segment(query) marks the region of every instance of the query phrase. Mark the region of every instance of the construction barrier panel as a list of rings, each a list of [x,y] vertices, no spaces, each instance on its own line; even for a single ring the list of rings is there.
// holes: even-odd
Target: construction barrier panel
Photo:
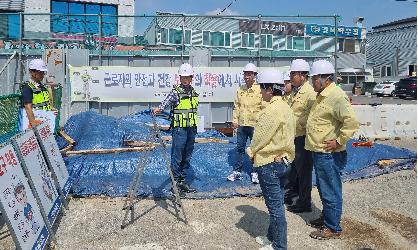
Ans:
[[[362,136],[373,139],[384,139],[404,137],[416,137],[417,117],[417,110],[415,104],[404,104],[400,105],[388,104],[382,105],[353,105],[353,108],[360,123],[360,130],[355,134],[355,138]]]

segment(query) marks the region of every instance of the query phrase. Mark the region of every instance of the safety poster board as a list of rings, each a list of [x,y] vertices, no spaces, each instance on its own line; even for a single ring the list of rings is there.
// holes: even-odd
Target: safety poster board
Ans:
[[[52,131],[55,131],[55,126],[56,116],[54,112],[54,111],[41,110],[37,110],[33,109],[33,112],[36,120],[39,120],[45,123],[49,124]],[[20,109],[20,116],[21,120],[20,122],[21,128],[20,126],[20,131],[23,131],[29,128],[29,120],[28,120],[26,111],[24,109]]]
[[[17,248],[24,249],[43,249],[45,246],[49,237],[49,233],[38,206],[33,193],[28,184],[19,160],[11,144],[7,144],[0,148],[0,208],[12,234]]]
[[[27,130],[17,137],[14,140],[16,144],[18,154],[23,162],[22,166],[31,179],[35,189],[34,191],[38,194],[42,207],[47,215],[49,221],[52,225],[60,211],[61,205],[61,201],[55,187],[46,163],[33,130]]]
[[[45,158],[50,166],[50,169],[54,172],[58,182],[60,190],[61,190],[64,197],[67,197],[68,194],[72,185],[72,182],[70,178],[64,161],[59,150],[58,146],[53,134],[53,130],[51,129],[50,125],[46,123],[42,123],[34,128],[36,136],[38,137],[38,141],[45,154]]]

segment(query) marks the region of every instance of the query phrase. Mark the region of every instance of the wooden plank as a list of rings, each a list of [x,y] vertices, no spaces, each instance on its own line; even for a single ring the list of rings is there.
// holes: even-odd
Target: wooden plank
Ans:
[[[195,142],[198,143],[227,143],[225,144],[229,143],[229,140],[222,139],[216,138],[195,138]]]
[[[158,125],[158,127],[160,130],[164,130],[166,131],[170,129],[170,125]],[[149,123],[145,123],[147,126],[151,127],[155,126],[153,124]]]
[[[124,148],[104,149],[95,149],[87,150],[71,151],[67,151],[66,154],[68,156],[76,155],[95,154],[109,154],[113,153],[132,152],[140,152],[149,150],[153,150],[155,147],[156,146],[152,146],[148,147],[142,147]]]
[[[195,142],[198,143],[229,143],[229,140],[225,139],[215,138],[195,138]],[[162,136],[162,139],[165,141],[171,141],[172,139],[172,137],[170,136]]]
[[[161,144],[159,143],[152,142],[140,141],[124,140],[123,144],[126,146],[137,147],[143,147],[154,146],[158,146]]]
[[[60,150],[61,155],[65,155],[67,151],[71,151],[73,148],[73,144],[72,146],[71,144],[67,146]]]
[[[63,137],[65,141],[66,141],[71,145],[76,145],[76,141],[69,136],[62,128],[59,132],[59,135]]]

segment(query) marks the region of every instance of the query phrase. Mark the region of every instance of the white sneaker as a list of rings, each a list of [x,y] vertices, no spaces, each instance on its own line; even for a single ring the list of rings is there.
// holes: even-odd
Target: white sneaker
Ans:
[[[256,172],[252,172],[254,173],[251,173],[251,180],[253,184],[259,184],[258,174]]]
[[[233,171],[228,177],[227,175],[227,180],[230,181],[240,180],[242,177],[242,173],[238,171]]]
[[[261,245],[264,246],[268,245],[272,243],[266,236],[257,236],[256,238],[256,242]]]
[[[266,245],[258,249],[261,250],[274,250],[272,246],[272,244],[268,244],[270,245]]]

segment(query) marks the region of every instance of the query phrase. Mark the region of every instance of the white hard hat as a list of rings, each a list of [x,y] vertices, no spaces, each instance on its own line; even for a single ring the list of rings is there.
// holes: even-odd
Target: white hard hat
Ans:
[[[257,68],[253,63],[249,63],[244,67],[243,72],[252,72],[257,73]]]
[[[326,60],[318,60],[313,63],[312,66],[311,76],[319,75],[334,74],[335,74],[335,70],[333,64]]]
[[[283,74],[284,81],[290,81],[290,71],[288,71]]]
[[[194,74],[193,68],[190,64],[186,63],[182,64],[179,68],[178,73],[180,76],[193,76]]]
[[[309,63],[302,59],[296,59],[294,60],[293,60],[290,67],[290,71],[297,72],[309,72],[310,70],[310,68]]]
[[[47,71],[47,68],[43,60],[41,59],[34,59],[30,61],[29,65],[29,69],[34,70],[45,72]]]
[[[259,73],[257,77],[257,82],[260,84],[284,84],[283,75],[280,71],[273,69],[267,69]]]

